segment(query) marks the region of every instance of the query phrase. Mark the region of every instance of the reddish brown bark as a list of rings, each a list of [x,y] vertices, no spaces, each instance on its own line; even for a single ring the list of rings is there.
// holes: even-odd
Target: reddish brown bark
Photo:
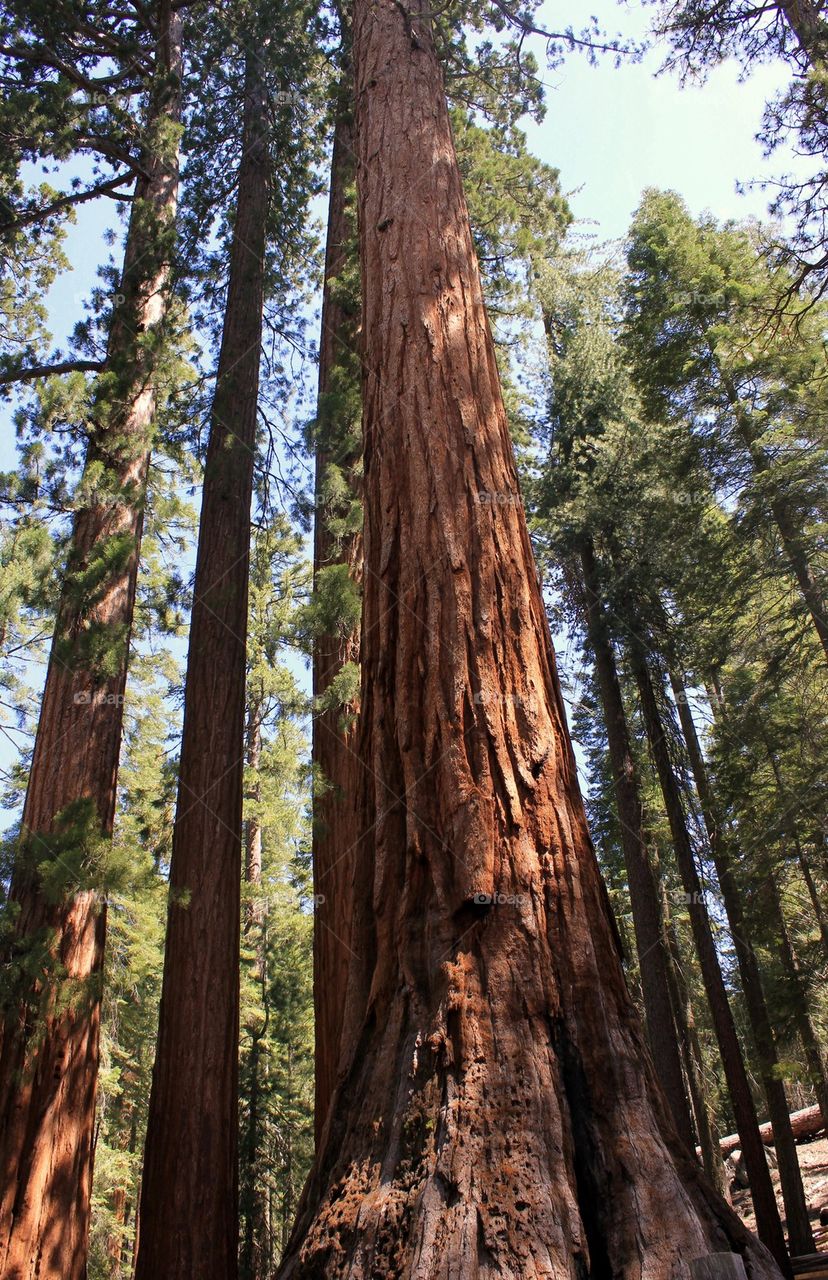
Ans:
[[[358,771],[356,749],[356,706],[340,706],[316,713],[313,728],[313,758],[315,773],[313,844],[314,893],[315,1117],[316,1140],[320,1140],[337,1074],[344,1007],[343,990],[350,960],[351,884],[358,831],[356,801]],[[350,383],[359,378],[356,357],[358,316],[349,305],[340,279],[356,251],[355,228],[348,198],[355,171],[352,88],[347,78],[338,99],[333,148],[319,360],[316,472],[317,505],[314,541],[314,580],[318,587],[321,573],[331,565],[346,565],[355,583],[361,579],[362,533],[334,536],[324,498],[326,473],[332,462],[343,469],[357,492],[357,477],[348,424],[338,420],[346,411]],[[359,663],[359,629],[315,637],[313,656],[313,693],[319,699],[346,663]],[[347,48],[348,34],[343,32],[343,48]]]
[[[250,512],[257,412],[270,165],[266,132],[267,108],[254,54],[246,68],[242,149],[224,325],[205,470],[187,672],[179,786],[170,875],[170,894],[158,1040],[149,1111],[142,1186],[136,1280],[230,1280],[237,1272],[238,1226],[237,1148],[241,844]]]
[[[180,22],[165,3],[159,8],[156,77],[146,132],[145,174],[138,180],[126,244],[124,266],[109,334],[105,370],[97,385],[85,473],[100,472],[97,501],[77,511],[44,691],[22,825],[21,853],[9,896],[19,909],[7,972],[31,959],[34,948],[44,945],[43,965],[34,984],[21,966],[20,987],[11,993],[4,1021],[0,1071],[0,1273],[8,1280],[78,1280],[85,1275],[99,1050],[100,987],[105,931],[105,903],[71,871],[84,842],[112,835],[128,651],[135,596],[147,472],[156,399],[152,337],[164,323],[178,181],[177,143],[170,138],[180,114]],[[58,901],[45,894],[33,865],[49,861],[65,868],[68,881]],[[56,851],[57,841],[75,838],[74,856]]]
[[[773,1261],[708,1187],[696,1163],[673,1135],[625,985],[607,900],[587,835],[546,622],[518,491],[509,435],[429,21],[396,0],[357,0],[354,27],[365,355],[365,565],[362,642],[360,841],[355,872],[353,950],[347,1017],[362,1007],[357,1048],[336,1089],[326,1130],[280,1273],[281,1277],[541,1277],[676,1277],[689,1259],[720,1249],[742,1249],[751,1277],[777,1275]]]
[[[248,705],[246,739],[246,765],[253,775],[245,797],[254,807],[244,824],[244,880],[249,896],[245,906],[243,932],[246,945],[253,948],[253,973],[259,989],[263,1019],[255,1013],[247,1029],[249,1044],[246,1062],[242,1059],[242,1071],[247,1077],[247,1116],[241,1132],[241,1169],[239,1203],[241,1227],[240,1274],[248,1280],[266,1280],[269,1274],[267,1255],[268,1242],[267,1188],[259,1185],[257,1179],[263,1123],[262,1077],[266,1070],[266,1057],[262,1049],[269,1023],[269,998],[265,943],[266,937],[266,909],[261,897],[262,885],[263,832],[259,815],[255,809],[261,799],[259,772],[261,761],[263,708],[260,699],[248,692]]]

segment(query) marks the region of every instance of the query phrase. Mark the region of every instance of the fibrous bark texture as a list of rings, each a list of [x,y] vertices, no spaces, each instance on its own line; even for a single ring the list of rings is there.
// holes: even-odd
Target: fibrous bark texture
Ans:
[[[13,876],[9,899],[18,909],[10,952],[2,959],[13,984],[7,992],[0,1055],[0,1274],[7,1280],[81,1280],[86,1271],[99,1048],[100,986],[105,934],[105,905],[94,888],[83,885],[84,852],[113,832],[129,640],[135,599],[147,473],[156,401],[155,354],[168,306],[168,277],[178,186],[177,124],[180,112],[181,23],[164,3],[158,13],[156,82],[145,133],[144,175],[137,181],[117,302],[113,310],[105,366],[96,391],[85,476],[97,476],[94,500],[77,511],[43,696],[22,824],[21,854]],[[44,892],[39,868],[46,864],[67,879],[59,894]]]
[[[230,1280],[237,1272],[238,1229],[237,1148],[241,844],[250,512],[258,396],[269,175],[265,96],[254,53],[247,60],[242,151],[224,325],[205,471],[189,647],[179,785],[170,874],[170,895],[158,1041],[149,1111],[142,1186],[136,1280]]]
[[[742,1251],[751,1277],[778,1275],[772,1259],[708,1187],[696,1163],[674,1136],[623,978],[607,900],[587,834],[540,592],[532,558],[430,25],[410,0],[358,0],[353,13],[365,353],[365,563],[362,642],[360,841],[355,870],[349,1010],[363,1009],[356,1049],[336,1088],[326,1129],[280,1277],[533,1280],[537,1277],[665,1278],[685,1274],[690,1259],[718,1250]]]

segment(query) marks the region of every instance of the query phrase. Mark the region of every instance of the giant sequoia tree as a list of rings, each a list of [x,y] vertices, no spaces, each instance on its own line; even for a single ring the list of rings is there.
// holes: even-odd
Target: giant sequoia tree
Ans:
[[[118,298],[112,312],[105,364],[94,390],[84,474],[77,499],[66,575],[63,581],[23,816],[21,844],[10,891],[10,937],[2,954],[7,977],[0,1072],[0,1269],[5,1277],[71,1280],[85,1275],[99,1047],[100,989],[105,927],[106,845],[113,828],[127,665],[156,401],[156,368],[169,298],[168,283],[177,193],[181,55],[180,21],[166,2],[153,13],[155,52],[141,158],[142,171],[135,187]]]
[[[187,673],[178,797],[170,871],[170,896],[158,1042],[147,1129],[136,1277],[232,1276],[237,1266],[237,1127],[239,996],[239,931],[250,506],[253,488],[270,176],[266,86],[260,56],[251,50],[245,58],[242,146],[224,323],[205,472]]]
[[[330,1118],[280,1276],[582,1275],[671,1277],[685,1260],[718,1249],[742,1252],[750,1277],[775,1276],[775,1264],[708,1187],[671,1127],[624,983],[606,898],[587,835],[541,596],[537,584],[429,19],[422,4],[359,0],[353,12],[364,335],[365,554],[360,735],[360,842],[356,856],[349,1010],[360,1026],[350,1063],[339,1080]]]

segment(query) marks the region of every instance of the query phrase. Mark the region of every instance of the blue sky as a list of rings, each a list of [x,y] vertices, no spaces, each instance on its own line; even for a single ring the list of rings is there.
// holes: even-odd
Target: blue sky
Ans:
[[[695,214],[708,209],[718,217],[766,216],[767,194],[755,189],[744,196],[736,195],[736,182],[772,175],[791,166],[791,156],[764,157],[756,138],[764,102],[785,84],[785,70],[778,65],[759,66],[747,81],[739,83],[739,67],[732,62],[712,71],[706,84],[681,87],[674,73],[656,74],[664,60],[664,50],[652,49],[640,63],[627,62],[616,69],[608,57],[592,68],[583,56],[571,55],[564,66],[544,73],[549,108],[543,124],[527,128],[530,146],[541,158],[560,169],[562,184],[571,196],[577,218],[594,221],[599,239],[623,237],[643,189],[651,185],[680,191]],[[621,31],[640,41],[653,12],[650,7],[630,6],[599,0],[588,7],[609,34]],[[549,27],[560,21],[561,7],[546,1],[541,10],[542,22]],[[584,20],[573,19],[576,30]]]

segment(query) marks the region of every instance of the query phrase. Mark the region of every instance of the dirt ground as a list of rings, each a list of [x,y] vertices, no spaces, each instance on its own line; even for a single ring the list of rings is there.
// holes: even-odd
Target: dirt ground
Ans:
[[[828,1224],[820,1224],[820,1212],[824,1211],[823,1216],[828,1218],[828,1137],[824,1135],[811,1141],[800,1142],[797,1147],[800,1165],[815,1238],[817,1251],[828,1252]],[[755,1223],[750,1195],[747,1191],[734,1190],[732,1194],[734,1208],[749,1228],[755,1230]],[[784,1219],[784,1213],[777,1170],[773,1169],[772,1174],[778,1202]]]

